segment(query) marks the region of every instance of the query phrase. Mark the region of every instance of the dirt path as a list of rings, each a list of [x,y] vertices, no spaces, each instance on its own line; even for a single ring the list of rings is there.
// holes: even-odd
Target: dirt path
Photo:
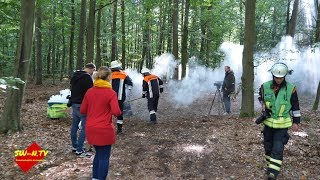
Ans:
[[[237,179],[264,179],[263,165],[264,165],[261,126],[255,125],[251,119],[239,119],[237,115],[227,116],[210,115],[206,116],[210,107],[211,99],[200,99],[187,107],[177,107],[170,99],[170,95],[165,93],[161,98],[159,103],[158,118],[159,123],[155,125],[147,125],[148,115],[145,99],[134,101],[132,107],[134,115],[125,121],[125,134],[117,137],[117,143],[113,146],[108,179]],[[23,115],[24,131],[7,136],[0,135],[0,140],[4,144],[0,149],[1,164],[0,169],[0,179],[91,179],[92,159],[77,158],[70,151],[69,129],[71,124],[71,118],[60,120],[51,120],[46,118],[46,102],[51,95],[56,94],[68,85],[42,87],[32,86],[27,88],[27,98],[34,98],[33,102],[24,104],[23,109]],[[306,110],[309,105],[307,100],[301,100],[304,120],[301,126],[301,131],[307,133],[309,137],[302,137],[295,135],[290,131],[291,139],[286,147],[284,164],[279,179],[320,179],[320,138],[319,111],[315,113]],[[25,174],[17,166],[14,161],[13,150],[18,149],[23,149],[29,146],[35,140],[42,148],[50,151],[44,162],[38,164]],[[233,111],[238,113],[240,104],[237,99],[233,104]],[[217,114],[214,107],[212,114]],[[207,97],[213,96],[207,93]]]

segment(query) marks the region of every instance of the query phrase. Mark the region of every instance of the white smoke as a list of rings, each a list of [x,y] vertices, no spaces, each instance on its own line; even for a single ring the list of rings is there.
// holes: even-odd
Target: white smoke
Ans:
[[[159,56],[155,57],[155,61],[154,68],[150,71],[153,73],[162,78],[166,80],[169,80],[173,76],[176,65],[177,64],[173,55],[168,53],[165,53]]]
[[[61,90],[59,95],[52,95],[48,101],[48,103],[66,103],[64,104],[68,103],[68,101],[67,96],[71,95],[71,93],[70,89],[63,89],[65,90]]]
[[[125,71],[132,80],[133,84],[133,86],[131,90],[127,89],[129,88],[128,86],[126,91],[127,93],[127,99],[130,100],[136,99],[141,97],[142,95],[142,84],[143,78],[142,74],[138,73],[136,69],[126,69]]]
[[[225,54],[225,58],[218,68],[214,69],[203,66],[198,64],[198,60],[194,57],[190,58],[187,67],[187,76],[180,81],[172,80],[169,81],[166,89],[172,98],[172,101],[178,106],[185,106],[189,105],[195,101],[195,100],[207,95],[209,93],[213,94],[216,90],[214,83],[219,81],[223,81],[225,75],[224,66],[229,65],[234,72],[236,77],[236,81],[239,82],[242,71],[241,66],[242,58],[242,52],[243,46],[238,45],[231,43],[227,42],[222,44],[220,48]],[[174,58],[163,58],[162,61],[167,62],[163,64],[173,64]],[[174,57],[172,56],[166,56],[169,57]],[[178,69],[181,70],[181,67]]]
[[[173,54],[166,53],[159,56],[155,57],[154,62],[155,60],[154,68],[150,72],[158,76],[166,82],[168,79],[172,78],[176,64]],[[137,69],[126,69],[125,71],[132,80],[133,82],[133,87],[131,91],[131,94],[128,94],[129,98],[131,99],[135,99],[141,97],[142,93],[142,87],[143,77],[141,73],[139,73]],[[126,92],[130,93],[130,90]]]
[[[243,72],[242,65],[242,60],[243,46],[241,45],[229,42],[225,42],[219,47],[225,56],[217,69],[208,68],[197,63],[199,60],[194,57],[190,58],[187,67],[187,77],[179,81],[172,79],[176,65],[176,62],[173,55],[166,53],[155,58],[155,65],[151,72],[159,76],[160,78],[165,79],[166,85],[165,90],[169,95],[174,103],[178,106],[185,106],[189,105],[198,99],[210,93],[214,94],[216,90],[214,83],[218,81],[223,81],[225,75],[224,68],[227,65],[231,67],[235,75],[236,81],[236,88],[241,82],[241,77]],[[298,92],[309,92],[315,95],[320,76],[320,71],[316,71],[320,64],[320,59],[318,56],[320,52],[320,48],[315,48],[307,47],[302,49],[297,47],[294,40],[290,37],[283,37],[276,47],[269,52],[257,52],[254,54],[255,58],[254,79],[254,85],[256,92],[262,83],[272,79],[272,76],[269,70],[275,62],[285,62],[289,68],[293,70],[293,74],[286,77],[288,81],[294,83],[298,88]],[[128,70],[129,76],[133,79],[134,83],[133,91],[136,96],[141,96],[141,91],[143,76],[135,70]]]
[[[214,83],[217,81],[223,81],[224,71],[221,71],[220,73],[209,68],[204,67],[204,66],[197,65],[190,68],[189,67],[189,72],[188,77],[187,77],[180,81],[173,80],[169,81],[168,85],[167,86],[167,92],[168,90],[171,97],[172,95],[172,101],[178,106],[186,106],[190,104],[196,100],[197,99],[206,95],[206,93],[215,91],[215,88]]]
[[[292,75],[287,75],[286,80],[296,85],[298,89],[298,92],[315,94],[316,92],[318,83],[320,79],[320,73],[317,69],[320,65],[320,57],[319,59],[320,47],[310,47],[298,48],[293,38],[289,36],[284,36],[274,49],[271,50],[271,52],[259,53],[256,58],[261,59],[266,59],[266,61],[260,64],[256,69],[255,83],[260,84],[268,80],[272,80],[272,76],[269,71],[275,62],[282,62],[286,64],[290,70],[294,70],[293,71]]]

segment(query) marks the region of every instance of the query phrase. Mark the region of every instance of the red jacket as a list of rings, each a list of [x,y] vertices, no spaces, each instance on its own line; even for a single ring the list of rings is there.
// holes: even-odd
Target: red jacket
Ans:
[[[81,105],[80,110],[81,114],[87,114],[85,132],[86,130],[86,137],[89,144],[98,146],[111,145],[115,143],[115,129],[112,120],[112,115],[117,116],[121,114],[118,103],[117,96],[115,92],[112,88],[98,87],[91,87],[86,93]]]

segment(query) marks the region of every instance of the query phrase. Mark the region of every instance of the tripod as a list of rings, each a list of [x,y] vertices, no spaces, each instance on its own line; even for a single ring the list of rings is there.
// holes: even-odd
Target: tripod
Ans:
[[[209,116],[212,109],[215,99],[217,95],[218,94],[220,102],[221,103],[219,107],[218,105],[218,115],[221,115],[221,110],[220,112],[221,108],[224,112],[224,106],[223,99],[221,95],[220,87],[217,87],[216,91],[215,92],[214,97],[212,101],[210,109],[208,113]]]

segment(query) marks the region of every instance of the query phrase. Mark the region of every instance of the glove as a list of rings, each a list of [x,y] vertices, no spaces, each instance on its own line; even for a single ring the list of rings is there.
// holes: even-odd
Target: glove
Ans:
[[[72,106],[71,97],[69,94],[66,98],[67,100],[68,98],[67,107],[71,107]]]
[[[145,98],[146,97],[145,94],[142,94],[142,98]]]
[[[163,91],[163,88],[160,88],[160,93],[164,92]]]
[[[69,99],[67,103],[67,107],[71,107],[72,105],[71,99]]]

